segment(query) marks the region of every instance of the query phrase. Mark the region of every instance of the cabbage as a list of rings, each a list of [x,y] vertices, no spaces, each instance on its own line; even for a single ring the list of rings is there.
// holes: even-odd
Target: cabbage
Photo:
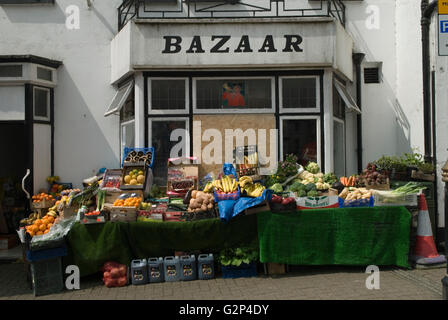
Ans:
[[[283,188],[281,184],[280,183],[276,183],[270,187],[269,188],[271,191],[272,189],[274,193],[279,193],[283,192]]]

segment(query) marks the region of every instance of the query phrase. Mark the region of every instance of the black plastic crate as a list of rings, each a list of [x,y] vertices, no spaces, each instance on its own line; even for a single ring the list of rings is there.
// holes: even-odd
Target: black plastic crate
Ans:
[[[44,260],[31,263],[31,278],[33,291],[35,296],[41,296],[56,293],[63,291],[64,286],[63,282],[62,261],[61,257],[57,257],[52,259]]]

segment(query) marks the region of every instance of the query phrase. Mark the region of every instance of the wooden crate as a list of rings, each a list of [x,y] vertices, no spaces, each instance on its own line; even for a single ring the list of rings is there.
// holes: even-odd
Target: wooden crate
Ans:
[[[270,275],[281,275],[286,273],[286,269],[285,264],[273,263],[267,263],[267,273]]]
[[[133,207],[117,207],[115,206],[110,209],[110,221],[113,222],[133,222],[137,221],[137,208]]]
[[[435,175],[433,174],[426,174],[420,171],[412,170],[411,177],[414,179],[427,181],[431,181],[431,182],[435,181]]]

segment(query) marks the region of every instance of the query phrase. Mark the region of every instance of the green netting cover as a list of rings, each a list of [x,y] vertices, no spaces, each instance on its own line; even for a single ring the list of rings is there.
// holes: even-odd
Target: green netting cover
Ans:
[[[73,264],[79,266],[81,276],[97,273],[106,261],[114,261],[129,265],[132,259],[166,256],[174,255],[174,251],[186,251],[199,250],[213,253],[227,247],[235,247],[249,243],[257,238],[257,215],[248,216],[239,216],[233,219],[228,223],[224,223],[217,219],[211,219],[189,222],[137,222],[131,223],[109,222],[104,224],[84,225],[76,223],[67,236],[68,248],[68,255],[64,260],[65,265]]]
[[[258,235],[260,247],[260,261],[296,265],[393,265],[409,268],[408,257],[409,250],[411,215],[405,207],[374,207],[372,208],[357,208],[335,209],[304,210],[293,213],[278,214],[269,212],[258,213]]]

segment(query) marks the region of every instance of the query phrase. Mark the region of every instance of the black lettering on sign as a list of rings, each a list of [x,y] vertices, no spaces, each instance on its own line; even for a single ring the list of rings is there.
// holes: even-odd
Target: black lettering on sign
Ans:
[[[205,51],[203,50],[200,36],[194,36],[189,49],[185,52],[190,53],[204,53]]]
[[[234,51],[235,53],[240,52],[253,52],[253,51],[250,46],[249,36],[247,35],[243,35],[241,38],[240,42],[236,50]]]
[[[267,35],[265,38],[265,39],[261,48],[260,48],[259,52],[277,52],[277,50],[274,45],[273,35]]]
[[[212,53],[227,53],[230,51],[229,47],[225,48],[226,49],[221,49],[231,37],[232,36],[217,36],[213,35],[211,39],[213,41],[216,39],[221,39],[215,46],[214,45],[210,51]]]
[[[166,36],[162,37],[165,39],[165,49],[161,52],[164,53],[177,53],[181,51],[181,47],[180,43],[182,42],[182,38],[179,36]]]
[[[293,52],[293,47],[295,52],[303,52],[303,49],[302,49],[298,46],[302,43],[303,39],[301,36],[297,35],[286,35],[284,36],[286,39],[286,44],[284,50],[283,48],[283,52]],[[294,38],[294,42],[293,40]]]

